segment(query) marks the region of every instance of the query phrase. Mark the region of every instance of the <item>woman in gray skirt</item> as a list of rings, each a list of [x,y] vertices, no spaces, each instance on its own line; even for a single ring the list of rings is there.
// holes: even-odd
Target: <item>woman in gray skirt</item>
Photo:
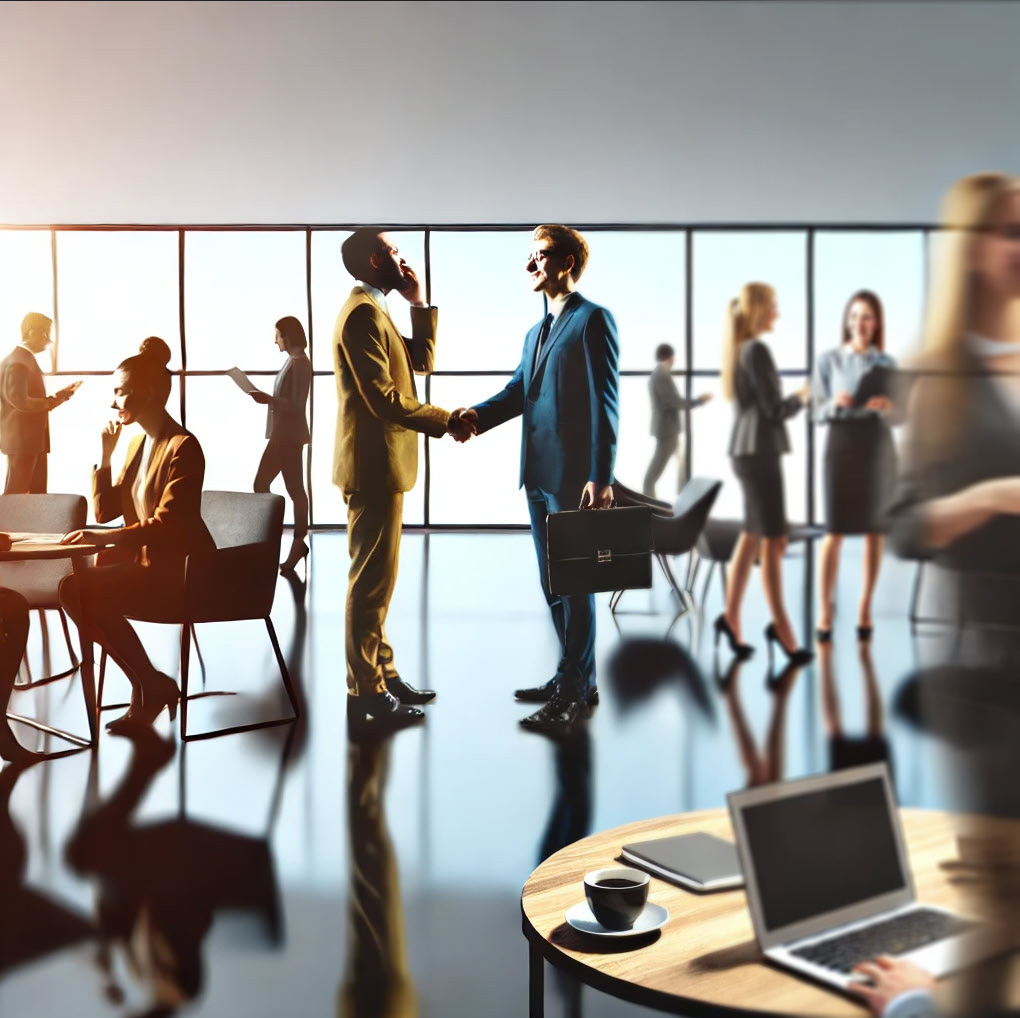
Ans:
[[[821,643],[831,639],[833,599],[843,538],[848,535],[865,535],[863,583],[857,611],[857,639],[869,641],[873,632],[871,607],[884,547],[879,517],[896,477],[896,456],[890,429],[893,411],[892,386],[896,363],[884,350],[883,308],[877,295],[864,289],[851,297],[843,315],[841,345],[818,356],[814,379],[815,422],[828,427],[823,473],[827,533],[820,547],[820,600],[816,636]]]

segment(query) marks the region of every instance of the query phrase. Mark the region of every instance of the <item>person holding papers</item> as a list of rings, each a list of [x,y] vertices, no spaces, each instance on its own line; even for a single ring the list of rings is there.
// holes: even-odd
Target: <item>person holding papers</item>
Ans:
[[[312,366],[306,353],[307,339],[301,322],[293,316],[286,316],[275,323],[275,343],[280,350],[288,354],[287,361],[276,377],[272,395],[253,387],[248,393],[256,402],[267,406],[266,445],[254,482],[254,492],[269,492],[272,481],[281,473],[294,509],[294,527],[292,545],[286,560],[280,566],[281,573],[291,573],[309,551],[306,541],[308,530],[308,501],[303,478],[303,448],[310,439],[306,410],[312,376]]]
[[[883,552],[883,539],[878,519],[896,478],[896,456],[890,430],[893,408],[890,389],[896,362],[884,351],[883,308],[878,296],[864,289],[852,295],[844,311],[840,345],[819,355],[813,385],[816,423],[829,426],[823,466],[827,532],[820,549],[820,602],[816,636],[820,643],[831,640],[833,599],[842,542],[846,535],[864,534],[865,541],[863,586],[857,612],[857,636],[860,641],[869,641],[873,632],[871,606]]]

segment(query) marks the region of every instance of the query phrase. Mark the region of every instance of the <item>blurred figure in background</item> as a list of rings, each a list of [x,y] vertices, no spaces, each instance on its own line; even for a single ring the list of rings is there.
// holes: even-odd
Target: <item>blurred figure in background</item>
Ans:
[[[0,363],[0,451],[8,457],[4,494],[45,493],[47,489],[47,456],[50,447],[48,413],[70,399],[81,383],[73,383],[48,396],[36,356],[47,348],[52,340],[52,319],[38,312],[29,312],[21,322],[21,342]]]
[[[895,450],[889,426],[894,407],[890,395],[895,361],[884,352],[884,324],[882,304],[876,294],[862,289],[851,297],[844,312],[840,345],[819,355],[814,378],[815,422],[828,425],[824,457],[824,478],[826,533],[820,548],[820,601],[816,635],[820,643],[830,640],[832,631],[833,597],[844,535],[864,534],[865,543],[863,584],[857,614],[857,639],[870,640],[873,629],[871,605],[882,559],[884,543],[879,520],[895,482]]]
[[[711,399],[711,394],[705,393],[695,399],[682,398],[671,373],[675,356],[675,349],[669,344],[661,344],[656,350],[656,366],[650,375],[648,385],[652,410],[650,434],[656,439],[656,448],[646,473],[642,490],[645,495],[655,498],[655,486],[670,459],[676,457],[678,468],[677,492],[681,491],[687,479],[686,460],[686,438],[684,434],[682,413],[702,405]]]
[[[784,398],[780,379],[768,345],[761,336],[771,331],[778,314],[774,289],[763,283],[747,283],[728,308],[723,356],[722,383],[724,396],[734,402],[735,417],[729,451],[734,472],[744,493],[745,522],[731,560],[725,612],[715,620],[716,643],[725,634],[733,651],[742,657],[754,652],[752,646],[741,643],[741,607],[750,572],[760,552],[763,585],[772,621],[766,631],[771,661],[773,641],[778,643],[790,663],[802,664],[811,659],[812,653],[800,647],[784,607],[782,585],[782,561],[788,539],[781,457],[791,449],[784,420],[798,414],[811,395],[809,385]]]
[[[1020,182],[1004,173],[980,173],[958,180],[945,197],[921,361],[910,404],[903,463],[890,513],[890,539],[896,551],[907,558],[931,559],[943,567],[966,626],[966,637],[935,667],[924,670],[918,680],[921,722],[953,746],[952,767],[946,772],[958,811],[992,817],[1020,818],[1020,786],[1015,779],[1020,757],[1020,597],[1020,331],[1015,314],[1020,293]],[[1003,865],[1003,846],[996,838],[993,821],[978,817],[968,840],[967,860],[980,909],[1016,925],[1020,852],[1011,844],[1009,865]],[[925,985],[925,977],[899,961],[865,968],[876,984],[860,991],[875,1011],[893,1018],[902,1012],[896,995]],[[1007,982],[982,968],[968,972],[959,1008],[969,1014],[1001,1013],[1008,1005]]]
[[[312,376],[312,367],[306,353],[307,341],[304,328],[297,318],[288,315],[275,323],[275,342],[280,351],[288,354],[287,362],[277,375],[272,396],[259,390],[250,394],[256,402],[267,406],[266,446],[258,468],[253,487],[255,492],[269,492],[272,481],[281,473],[294,509],[294,526],[292,546],[286,559],[280,566],[281,573],[291,573],[309,551],[306,541],[308,530],[308,500],[303,479],[303,449],[310,439],[306,410]]]

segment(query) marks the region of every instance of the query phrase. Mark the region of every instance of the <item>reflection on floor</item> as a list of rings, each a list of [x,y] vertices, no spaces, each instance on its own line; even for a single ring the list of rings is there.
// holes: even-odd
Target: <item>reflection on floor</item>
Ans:
[[[308,583],[281,581],[273,618],[308,710],[302,724],[176,746],[154,735],[132,741],[104,735],[100,750],[0,773],[0,1015],[44,1017],[189,1014],[227,1018],[420,1015],[517,1017],[527,1008],[527,950],[520,930],[519,891],[539,860],[585,834],[640,818],[723,805],[726,791],[888,757],[903,805],[944,806],[937,745],[904,720],[895,695],[919,654],[906,618],[913,568],[889,559],[878,590],[874,649],[862,654],[852,635],[859,568],[851,541],[843,565],[834,639],[829,653],[806,668],[769,675],[761,636],[766,620],[758,579],[752,582],[745,633],[760,652],[738,668],[722,653],[717,672],[708,631],[689,613],[661,640],[673,612],[666,588],[628,593],[616,625],[599,597],[598,662],[602,703],[584,732],[559,745],[519,729],[511,689],[549,678],[554,647],[527,533],[407,534],[388,631],[405,679],[440,693],[425,725],[380,744],[349,744],[344,725],[343,605],[347,559],[343,533],[315,534]],[[239,695],[199,701],[188,724],[196,731],[287,712],[270,647],[258,623],[199,627],[209,689],[237,689]],[[546,981],[547,1015],[601,1016],[649,1013],[551,975]],[[15,695],[14,710],[81,731],[85,726],[78,687],[70,682]],[[792,616],[805,633],[806,559],[789,557],[785,573]],[[175,630],[152,626],[143,635],[167,670],[175,670]],[[703,614],[710,621],[720,609],[720,588],[714,581]],[[63,641],[49,643],[56,664]]]

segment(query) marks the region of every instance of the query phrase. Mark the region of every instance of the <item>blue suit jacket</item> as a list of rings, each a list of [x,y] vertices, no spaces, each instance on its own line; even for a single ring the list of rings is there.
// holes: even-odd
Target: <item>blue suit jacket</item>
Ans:
[[[521,362],[508,385],[499,393],[477,406],[479,434],[517,416],[523,416],[520,476],[520,484],[579,501],[583,487],[590,480],[603,487],[613,482],[619,414],[619,347],[616,325],[610,312],[574,292],[553,324],[536,365],[535,352],[542,321],[531,328],[526,336]]]

